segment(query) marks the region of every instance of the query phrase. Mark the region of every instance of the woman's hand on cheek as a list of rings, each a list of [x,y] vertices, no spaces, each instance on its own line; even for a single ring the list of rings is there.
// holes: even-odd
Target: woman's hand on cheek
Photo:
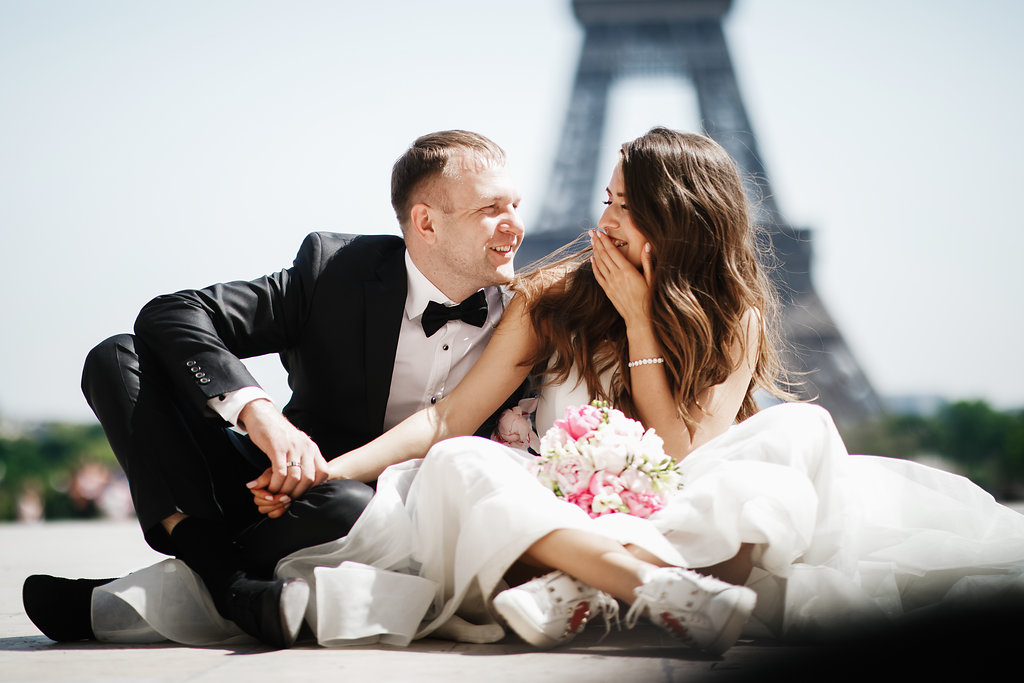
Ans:
[[[642,272],[632,265],[624,255],[613,244],[610,237],[599,231],[591,230],[591,238],[593,249],[592,264],[596,279],[628,326],[635,322],[647,322],[650,318],[650,285],[652,274],[652,268],[649,244],[645,245],[642,255]]]

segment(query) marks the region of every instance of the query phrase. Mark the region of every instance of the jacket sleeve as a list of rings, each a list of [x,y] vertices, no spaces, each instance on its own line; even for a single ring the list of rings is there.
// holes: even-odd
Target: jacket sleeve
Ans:
[[[242,281],[216,284],[202,289],[181,291],[155,298],[142,309],[135,323],[135,335],[154,353],[176,389],[201,409],[213,397],[248,386],[259,386],[240,359],[287,350],[301,332],[325,257],[322,234],[313,232],[303,241],[292,267],[248,282]]]

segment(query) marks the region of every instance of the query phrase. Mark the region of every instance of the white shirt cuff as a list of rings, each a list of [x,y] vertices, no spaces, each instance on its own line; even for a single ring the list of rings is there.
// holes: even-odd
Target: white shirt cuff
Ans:
[[[269,395],[261,387],[246,387],[211,398],[208,402],[209,408],[244,435],[245,431],[238,423],[238,418],[241,411],[247,403],[257,399],[264,399],[271,400]]]

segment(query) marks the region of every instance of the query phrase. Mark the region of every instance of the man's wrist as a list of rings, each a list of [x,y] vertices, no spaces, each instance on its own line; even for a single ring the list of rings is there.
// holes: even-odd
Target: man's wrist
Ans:
[[[268,394],[258,386],[248,386],[208,399],[207,406],[227,423],[240,430],[239,420],[241,412],[246,405],[255,400],[261,398],[272,402]]]
[[[239,412],[236,424],[238,428],[248,432],[247,424],[252,425],[258,420],[270,413],[277,414],[277,410],[272,401],[267,397],[261,396],[248,401]]]

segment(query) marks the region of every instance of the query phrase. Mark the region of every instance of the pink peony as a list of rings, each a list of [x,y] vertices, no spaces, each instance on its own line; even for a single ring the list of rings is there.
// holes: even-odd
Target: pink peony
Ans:
[[[597,428],[601,424],[603,415],[601,410],[591,405],[571,407],[566,409],[565,418],[554,422],[554,427],[564,430],[574,441],[584,437],[589,437]]]
[[[517,406],[507,409],[500,417],[491,439],[513,448],[524,450],[531,448],[538,452],[540,448],[540,440],[538,436],[533,430],[529,415],[536,409],[538,398],[530,398],[521,400]]]
[[[551,464],[548,471],[548,475],[558,486],[561,491],[566,495],[588,490],[590,480],[593,470],[582,457],[567,456]]]
[[[626,489],[619,494],[621,499],[629,509],[629,514],[641,517],[648,517],[663,507],[663,502],[658,495],[648,491],[635,491]]]
[[[588,505],[584,508],[592,518],[620,511],[622,503],[620,493],[626,488],[620,477],[607,471],[602,470],[594,473],[587,489],[589,493],[588,500]]]
[[[590,480],[589,491],[595,495],[606,492],[621,493],[627,486],[617,474],[613,474],[605,470],[601,470],[594,473]]]
[[[592,517],[600,516],[592,511],[592,507],[594,496],[588,490],[584,490],[583,492],[571,494],[565,499],[569,502],[576,505],[588,513]]]

